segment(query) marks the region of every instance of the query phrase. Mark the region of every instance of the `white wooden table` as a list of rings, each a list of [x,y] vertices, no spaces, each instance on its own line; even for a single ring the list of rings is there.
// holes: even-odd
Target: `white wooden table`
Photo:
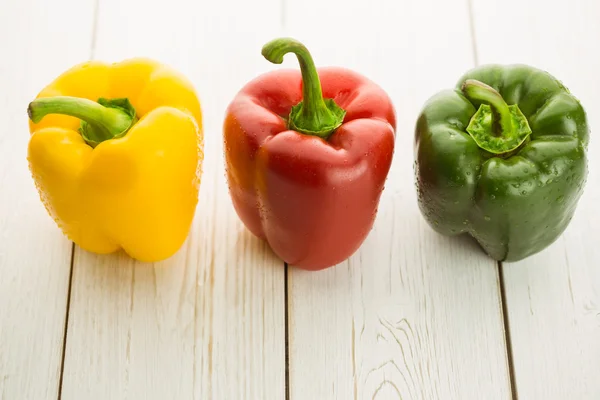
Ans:
[[[596,0],[557,1],[475,0],[0,0],[0,279],[0,400],[86,399],[265,399],[445,399],[600,400],[600,175],[600,140],[593,134],[600,123],[600,2]],[[174,66],[192,79],[201,97],[205,120],[206,152],[200,202],[190,237],[177,256],[156,265],[139,264],[122,255],[94,256],[67,242],[42,207],[27,168],[27,103],[60,72],[88,58],[116,61],[135,56],[149,56]],[[362,247],[348,262],[314,274],[287,267],[262,243],[247,232],[232,209],[224,176],[221,130],[225,107],[242,85],[260,73],[277,67],[260,57],[261,45],[278,36],[293,36],[308,45],[318,65],[343,65],[365,74],[388,90],[399,114],[396,153],[375,227]],[[560,239],[543,252],[518,263],[498,265],[468,240],[441,237],[428,228],[418,211],[413,181],[413,128],[423,102],[440,89],[452,87],[463,72],[475,65],[492,62],[533,64],[559,77],[585,105],[592,126],[588,183],[574,219]],[[295,57],[287,56],[283,67],[297,68]]]

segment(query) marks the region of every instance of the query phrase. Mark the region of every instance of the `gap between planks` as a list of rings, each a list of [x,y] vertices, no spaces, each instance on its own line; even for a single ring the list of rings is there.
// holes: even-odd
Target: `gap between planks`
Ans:
[[[75,245],[73,242],[71,245],[71,255],[70,266],[69,279],[67,289],[67,297],[65,317],[63,340],[59,378],[58,390],[57,399],[61,400],[62,398],[63,381],[65,360],[66,354],[66,348],[67,338],[69,319],[69,315],[71,299],[71,292],[73,276],[73,270],[75,250]]]
[[[289,306],[288,295],[289,292],[288,287],[288,271],[289,267],[288,263],[284,263],[284,320],[285,328],[284,326],[285,338],[285,400],[290,400],[290,377],[289,336],[289,311],[288,304]]]
[[[477,43],[475,31],[475,27],[473,13],[473,3],[472,5],[473,0],[467,0],[467,8],[471,38],[472,51],[473,55],[473,62],[475,66],[478,66],[479,64],[477,48]]]
[[[509,377],[509,382],[512,398],[512,400],[518,400],[518,393],[516,385],[515,372],[513,356],[513,350],[507,304],[506,288],[504,279],[503,266],[503,262],[497,262],[498,279],[499,285],[501,309],[501,313],[503,320],[505,343],[507,358]]]
[[[290,400],[290,359],[289,336],[289,273],[288,275],[289,267],[288,262],[284,262],[284,277],[283,281],[284,287],[284,355],[285,359],[284,368],[285,368],[284,375],[284,391],[285,389],[284,398],[286,400]],[[287,21],[286,17],[287,13],[287,0],[281,0],[281,6],[280,21],[282,34],[286,29]]]
[[[506,290],[502,262],[498,261],[497,263],[498,284],[499,296],[504,334],[509,383],[510,391],[512,400],[518,400],[518,393],[516,385],[514,361],[513,356],[513,350],[508,312],[508,307],[506,297]],[[466,0],[468,17],[471,36],[471,41],[473,57],[473,62],[475,67],[479,66],[479,60],[477,48],[477,42],[473,9],[473,0]]]
[[[70,263],[69,280],[67,288],[67,298],[63,339],[60,370],[59,377],[57,400],[62,400],[62,394],[63,386],[66,351],[68,336],[68,331],[72,289],[73,274],[74,270],[75,249],[75,245],[74,241],[71,245],[71,256]],[[92,26],[90,45],[90,60],[95,57],[99,10],[100,4],[100,0],[95,0],[93,5]]]

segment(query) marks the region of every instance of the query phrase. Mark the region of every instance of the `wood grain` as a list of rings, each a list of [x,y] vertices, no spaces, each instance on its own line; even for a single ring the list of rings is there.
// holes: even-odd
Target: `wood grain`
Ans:
[[[452,87],[464,71],[474,65],[467,6],[464,1],[371,1],[367,7],[363,1],[341,1],[296,0],[288,2],[286,34],[302,40],[311,49],[317,65],[343,65],[365,74],[387,90],[395,103],[398,119],[396,151],[375,227],[361,249],[349,261],[317,274],[290,269],[290,399],[510,399],[510,392],[496,264],[488,258],[470,241],[463,238],[446,238],[435,233],[426,225],[417,208],[413,174],[413,138],[416,119],[422,104],[437,91]],[[318,28],[306,29],[307,19]],[[295,65],[291,56],[287,65]]]
[[[191,0],[22,0],[1,2],[0,24],[0,152],[0,399],[115,399],[280,400],[286,398],[284,266],[265,245],[247,232],[232,209],[224,176],[221,131],[225,107],[241,86],[260,73],[277,67],[260,57],[262,44],[280,35],[297,37],[309,47],[318,65],[344,65],[367,75],[389,91],[399,113],[396,152],[375,227],[360,250],[346,262],[316,274],[289,268],[289,399],[511,399],[497,265],[466,238],[444,238],[431,231],[419,214],[413,185],[412,154],[414,124],[422,103],[439,90],[453,86],[459,76],[476,62],[529,63],[548,70],[564,82],[586,107],[592,129],[588,183],[574,220],[561,238],[545,251],[522,262],[502,266],[517,397],[521,400],[600,399],[600,250],[600,218],[594,209],[600,198],[596,139],[600,59],[598,50],[600,5],[596,0],[581,0],[567,6],[548,1],[416,0],[226,0],[206,2]],[[199,205],[192,232],[181,250],[171,259],[151,265],[136,262],[123,255],[97,256],[75,248],[69,309],[71,246],[44,210],[27,169],[27,103],[61,71],[91,56],[108,61],[147,55],[170,64],[191,78],[200,93],[204,114],[206,153]],[[281,67],[297,68],[297,61],[290,55]],[[65,335],[64,369],[60,383]]]
[[[51,2],[25,0],[12,2],[2,2],[0,16],[0,51],[2,55],[0,66],[0,399],[56,399],[58,393],[71,259],[71,245],[47,214],[41,202],[28,169],[27,158],[28,130],[27,105],[41,89],[79,58],[89,56],[93,2],[85,0],[59,0]],[[71,18],[72,13],[78,15],[77,19]],[[71,36],[74,31],[80,33],[75,37]]]
[[[598,51],[600,4],[594,0],[582,0],[568,5],[540,0],[525,2],[515,1],[488,1],[476,0],[473,5],[478,56],[481,62],[526,63],[548,71],[563,82],[582,103],[587,112],[591,129],[589,156],[589,174],[585,190],[574,217],[564,234],[546,250],[521,262],[505,264],[503,268],[517,389],[519,399],[568,399],[595,400],[600,398],[600,250],[597,239],[600,235],[600,216],[597,212],[597,206],[600,202],[600,175],[597,157],[600,149],[595,127],[600,125],[598,92],[600,88],[600,55]],[[518,29],[505,29],[507,20]]]
[[[63,399],[281,399],[284,395],[284,264],[274,257],[265,245],[247,233],[235,215],[228,196],[223,169],[221,128],[226,105],[245,82],[269,66],[260,56],[260,46],[279,30],[279,2],[263,0],[264,9],[259,14],[251,2],[232,0],[208,3],[189,0],[157,1],[100,0],[95,58],[114,61],[134,56],[148,56],[169,64],[188,76],[196,86],[203,107],[206,154],[199,204],[193,229],[184,247],[171,259],[152,265],[137,263],[122,255],[98,257],[76,249],[63,388]]]

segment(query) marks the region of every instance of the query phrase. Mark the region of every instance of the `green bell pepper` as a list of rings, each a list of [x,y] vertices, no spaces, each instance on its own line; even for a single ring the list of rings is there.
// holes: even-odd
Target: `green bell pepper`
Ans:
[[[433,230],[446,235],[470,234],[489,256],[499,261],[517,261],[543,250],[556,240],[568,226],[583,191],[588,172],[586,155],[589,131],[586,114],[580,102],[556,79],[547,72],[525,65],[487,65],[470,70],[459,81],[455,89],[440,92],[426,102],[417,121],[415,135],[415,172],[419,209]]]

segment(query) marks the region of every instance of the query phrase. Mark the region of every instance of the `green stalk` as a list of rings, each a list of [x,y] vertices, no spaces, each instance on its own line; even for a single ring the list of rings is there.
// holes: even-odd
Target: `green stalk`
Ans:
[[[490,105],[492,111],[494,122],[493,134],[499,136],[505,133],[510,134],[513,130],[512,117],[508,105],[498,91],[497,91],[490,86],[477,80],[467,79],[462,86],[462,90],[466,97],[473,100],[488,104]]]
[[[509,155],[526,142],[531,132],[527,119],[522,113],[517,105],[508,105],[499,92],[485,83],[468,78],[461,87],[464,96],[472,102],[481,103],[480,107],[472,117],[466,130],[481,149],[496,155]]]
[[[39,122],[48,114],[61,114],[78,118],[82,121],[80,132],[86,141],[93,147],[106,140],[122,137],[136,121],[135,111],[127,99],[100,99],[96,102],[83,98],[64,96],[55,96],[57,97],[39,98],[30,103],[28,107],[28,116],[35,123]]]
[[[346,112],[335,103],[333,99],[324,99],[320,81],[314,62],[308,50],[302,43],[290,38],[280,38],[267,43],[262,50],[262,55],[269,61],[276,64],[281,64],[286,53],[294,53],[297,57],[302,75],[303,87],[303,100],[292,108],[288,121],[289,127],[302,133],[317,136],[326,140],[343,122]]]

